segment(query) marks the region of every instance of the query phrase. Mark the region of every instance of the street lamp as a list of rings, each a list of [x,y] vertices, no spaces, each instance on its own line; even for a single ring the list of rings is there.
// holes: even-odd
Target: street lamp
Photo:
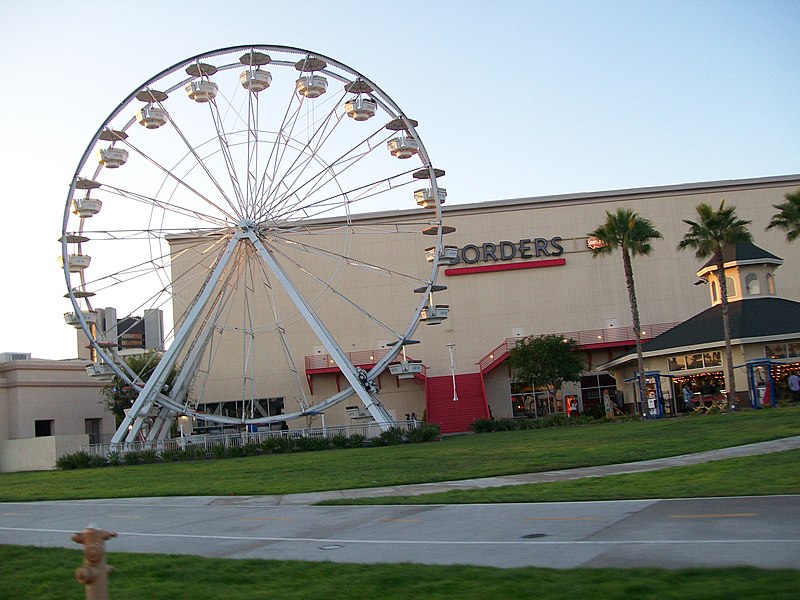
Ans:
[[[454,402],[458,400],[456,389],[455,363],[454,356],[454,349],[455,345],[453,342],[449,342],[447,345],[450,355],[450,364],[451,372],[453,387],[453,397],[452,399]]]

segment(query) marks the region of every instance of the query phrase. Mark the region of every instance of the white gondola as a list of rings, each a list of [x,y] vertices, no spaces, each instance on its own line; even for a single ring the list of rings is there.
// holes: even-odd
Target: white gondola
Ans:
[[[156,106],[148,105],[137,110],[136,117],[138,123],[149,129],[155,129],[164,125],[168,119],[168,112]]]
[[[75,312],[67,312],[63,315],[66,323],[76,328],[80,328],[81,327],[79,319]],[[87,323],[97,323],[97,313],[92,311],[82,311],[82,315]]]
[[[425,208],[435,208],[436,204],[432,188],[424,188],[415,191],[414,196],[415,200],[420,207]],[[438,188],[438,197],[440,205],[444,204],[446,199],[447,193],[445,188]]]
[[[239,78],[241,83],[244,88],[251,92],[256,93],[260,92],[268,88],[272,82],[272,76],[270,72],[259,68],[254,69],[246,69],[241,72]]]
[[[211,81],[203,79],[198,79],[191,82],[185,86],[185,90],[189,98],[199,103],[204,103],[208,102],[216,97],[218,90],[217,84]]]
[[[364,121],[376,115],[377,107],[377,102],[369,98],[356,97],[347,101],[344,106],[346,114],[350,117],[357,121]]]
[[[418,153],[418,144],[413,138],[401,137],[391,139],[387,143],[387,147],[392,155],[397,158],[403,159],[407,159],[412,157]]]
[[[68,256],[68,268],[70,273],[79,273],[89,266],[91,261],[91,257],[87,255],[77,254],[72,254]],[[63,269],[63,257],[59,255],[59,263]]]
[[[97,154],[98,160],[101,165],[107,168],[117,168],[125,164],[129,156],[127,151],[121,148],[109,147],[98,150]]]
[[[391,374],[396,376],[400,379],[409,379],[414,378],[417,374],[421,374],[424,368],[424,367],[421,361],[410,361],[406,360],[401,362],[389,365],[389,369]]]
[[[444,245],[439,255],[439,263],[443,265],[450,265],[458,263],[458,247],[454,245]],[[430,247],[425,249],[425,254],[427,262],[433,262],[436,251],[435,247]]]
[[[312,99],[317,98],[326,92],[328,83],[326,78],[320,75],[306,75],[299,77],[296,81],[296,90],[301,95]]]
[[[82,218],[89,218],[96,214],[101,210],[102,202],[97,199],[87,197],[83,198],[74,198],[72,201],[72,213]]]
[[[86,367],[87,374],[91,377],[100,378],[113,377],[115,373],[111,367],[107,364],[101,363],[92,363]]]
[[[436,305],[430,306],[422,310],[421,314],[420,321],[430,325],[437,325],[444,321],[449,316],[449,305]]]

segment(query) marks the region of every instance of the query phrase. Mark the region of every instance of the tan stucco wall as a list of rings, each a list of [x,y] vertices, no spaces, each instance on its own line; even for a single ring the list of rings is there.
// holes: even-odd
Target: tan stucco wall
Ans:
[[[89,435],[63,435],[59,436],[53,436],[0,441],[0,472],[51,470],[55,468],[56,460],[61,456],[79,451],[81,446],[89,443]]]
[[[101,389],[104,383],[88,376],[85,370],[85,363],[81,361],[59,361],[32,359],[0,364],[0,440],[31,438],[35,436],[35,420],[54,420],[52,434],[57,436],[85,434],[85,419],[102,418],[101,435],[114,433],[114,417],[102,404]]]

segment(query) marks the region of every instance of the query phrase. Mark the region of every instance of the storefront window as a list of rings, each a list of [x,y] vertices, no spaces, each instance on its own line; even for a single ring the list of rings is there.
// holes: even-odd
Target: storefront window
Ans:
[[[765,345],[765,356],[768,358],[778,359],[787,358],[787,344],[775,344],[773,345]]]
[[[684,355],[669,357],[668,362],[668,367],[670,372],[682,371],[688,369],[698,369],[718,367],[722,365],[721,357],[721,353],[717,351],[699,353],[688,355]]]
[[[668,359],[669,363],[669,371],[675,372],[676,371],[682,371],[686,369],[686,364],[684,356],[677,356],[675,357],[671,357]]]
[[[705,368],[721,366],[722,363],[721,358],[721,352],[707,352],[703,354],[703,360]]]
[[[686,356],[687,369],[699,369],[703,368],[703,355],[699,353],[695,354],[689,355]]]

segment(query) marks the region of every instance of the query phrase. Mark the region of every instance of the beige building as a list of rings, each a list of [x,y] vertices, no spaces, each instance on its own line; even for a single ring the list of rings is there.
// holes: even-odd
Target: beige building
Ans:
[[[58,456],[78,451],[81,445],[106,441],[115,428],[114,416],[105,408],[100,391],[104,383],[87,375],[87,362],[82,360],[66,360],[60,361],[31,358],[29,354],[17,353],[0,354],[0,472],[53,469]]]
[[[606,212],[625,206],[651,220],[664,237],[654,242],[652,256],[633,261],[644,338],[651,339],[710,307],[709,287],[695,284],[701,265],[690,251],[679,252],[676,248],[688,228],[682,220],[694,218],[697,203],[734,205],[740,218],[751,220],[755,245],[784,260],[779,272],[769,284],[765,278],[759,293],[795,301],[800,300],[800,246],[786,243],[783,232],[764,230],[785,194],[800,188],[800,175],[775,177],[493,201],[459,206],[453,198],[443,209],[445,224],[456,229],[445,237],[446,244],[458,247],[458,263],[440,267],[438,282],[447,288],[435,294],[435,304],[449,307],[449,318],[431,327],[422,323],[412,337],[421,343],[407,346],[408,357],[423,362],[423,373],[403,379],[384,372],[377,381],[380,401],[395,420],[413,414],[440,423],[445,431],[465,430],[474,418],[564,412],[568,395],[577,399],[579,412],[600,405],[605,394],[624,402],[625,411],[635,411],[631,385],[624,383],[625,370],[608,371],[633,345],[630,311],[620,256],[592,258],[586,234],[604,222]],[[408,237],[356,236],[346,252],[350,263],[383,265],[382,278],[360,277],[356,269],[334,276],[335,285],[301,281],[299,287],[337,340],[344,340],[352,362],[369,369],[393,340],[383,319],[407,318],[420,299],[413,294],[414,280],[425,282],[427,264],[423,258],[430,239],[417,233],[425,226],[417,209],[393,214],[393,220],[408,222]],[[298,385],[309,404],[331,396],[347,384],[312,332],[294,316],[283,320],[279,332],[292,354],[277,352],[258,364],[261,371],[277,371],[291,363],[299,376],[292,381],[273,378],[253,392],[262,415],[298,412]],[[586,355],[587,376],[552,399],[513,379],[505,361],[515,338],[554,332],[577,339]],[[242,378],[241,360],[247,349],[240,342],[216,348],[218,359],[193,391],[199,409],[244,414],[248,409],[243,398],[239,408],[229,389]],[[173,279],[186,280],[197,264],[214,265],[213,243],[173,237]],[[352,398],[324,411],[328,426],[370,419]],[[252,314],[293,313],[288,299],[264,294],[251,304]],[[298,252],[298,270],[319,271],[326,247],[309,232],[307,244],[315,244],[316,252]],[[798,323],[782,323],[781,343],[792,344],[800,338]],[[376,321],[357,320],[352,304],[376,307]],[[201,279],[176,296],[176,306],[186,306],[199,290]],[[765,346],[756,339],[735,361],[764,356]],[[381,224],[383,213],[353,217],[361,223]],[[669,373],[664,361],[648,358],[646,368]],[[269,328],[272,317],[256,317],[256,327]],[[747,390],[747,377],[741,369],[737,389]],[[244,312],[240,299],[231,314]]]

